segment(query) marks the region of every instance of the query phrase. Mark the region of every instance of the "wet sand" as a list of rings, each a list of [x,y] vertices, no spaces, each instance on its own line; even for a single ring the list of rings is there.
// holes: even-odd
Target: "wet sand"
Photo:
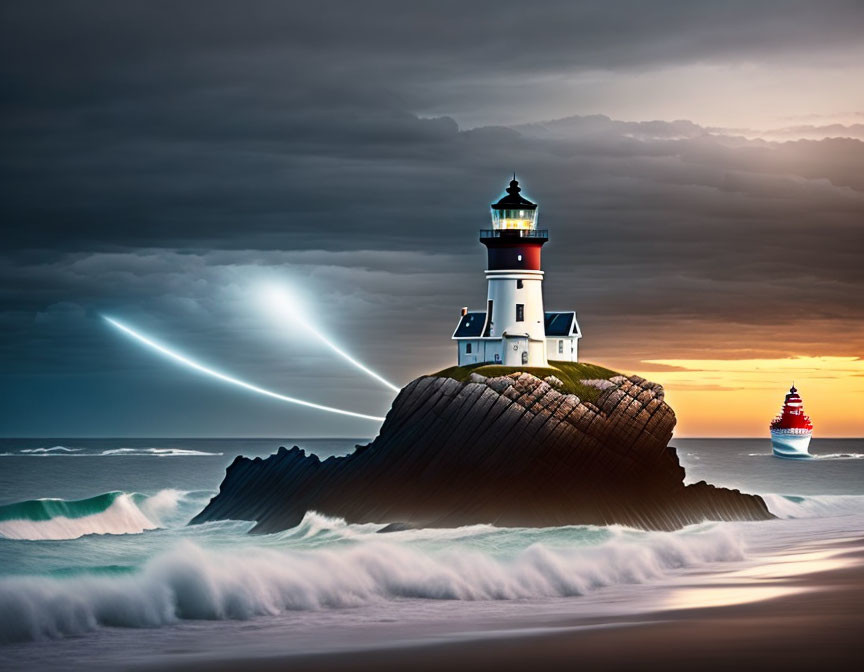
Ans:
[[[826,563],[812,562],[812,572],[771,572],[757,579],[737,580],[734,573],[725,583],[695,586],[687,599],[705,598],[711,604],[712,595],[751,591],[775,590],[786,595],[752,602],[661,611],[627,618],[562,622],[556,627],[537,628],[526,622],[521,630],[491,631],[471,641],[421,643],[358,651],[261,659],[211,661],[160,669],[217,672],[240,670],[358,672],[362,670],[424,672],[428,670],[572,670],[578,667],[607,670],[754,670],[832,670],[861,669],[864,664],[864,539],[835,545],[831,564],[843,566],[820,570]]]

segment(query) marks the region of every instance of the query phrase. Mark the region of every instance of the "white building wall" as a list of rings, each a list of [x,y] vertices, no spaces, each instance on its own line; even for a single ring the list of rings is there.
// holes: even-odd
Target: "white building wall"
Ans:
[[[530,340],[523,336],[510,336],[503,338],[484,338],[457,340],[457,361],[459,366],[483,363],[497,363],[509,366],[524,366],[522,359],[522,352],[529,352],[529,366],[545,366],[552,361],[563,361],[578,362],[578,352],[579,336],[549,337],[541,341]],[[545,358],[545,362],[541,364],[532,363]],[[563,352],[559,352],[559,342],[561,343]],[[467,352],[469,343],[471,352]]]
[[[502,343],[504,351],[503,358],[503,364],[507,366],[537,366],[530,363],[529,341],[527,337],[507,337],[503,339]],[[528,364],[524,364],[523,353],[529,353],[528,358]]]
[[[463,366],[473,364],[483,360],[478,358],[479,353],[478,352],[477,342],[473,340],[457,340],[457,351],[458,355],[457,360],[459,366]],[[468,352],[469,348],[472,352]]]
[[[529,366],[547,366],[548,362],[546,357],[545,342],[541,340],[537,341],[531,340],[528,345],[529,349]],[[530,362],[543,362],[539,364],[534,364]]]
[[[488,284],[487,301],[492,301],[491,326],[489,336],[494,337],[508,336],[517,339],[524,339],[524,344],[517,342],[511,343],[504,349],[503,360],[508,365],[546,366],[544,315],[542,289],[543,272],[530,270],[510,271],[494,271],[486,270]],[[523,307],[523,321],[517,321],[517,307],[520,303]],[[529,359],[527,364],[523,364],[521,352],[527,350]],[[529,347],[529,341],[535,341],[537,345]],[[517,287],[520,280],[523,287]]]
[[[524,366],[521,353],[528,352],[529,360],[528,366],[545,366],[552,361],[561,361],[578,362],[578,346],[579,340],[577,336],[551,337],[539,342],[530,340],[524,337],[514,337],[479,339],[467,339],[457,341],[458,365],[463,366],[481,363],[498,363],[509,366]],[[542,365],[532,363],[545,358]],[[562,345],[563,352],[559,352],[559,341]],[[471,352],[466,352],[469,343]]]
[[[459,366],[463,366],[480,363],[504,363],[504,347],[501,339],[466,339],[457,341],[458,354],[457,361]],[[470,344],[471,353],[467,352],[468,344]],[[498,358],[496,361],[496,354]]]
[[[578,338],[574,336],[565,336],[563,337],[550,337],[546,339],[546,356],[549,361],[563,361],[578,362]],[[561,343],[563,352],[559,352],[559,343]]]
[[[485,361],[492,363],[503,363],[504,359],[504,345],[505,345],[501,339],[496,339],[492,340],[483,340]]]

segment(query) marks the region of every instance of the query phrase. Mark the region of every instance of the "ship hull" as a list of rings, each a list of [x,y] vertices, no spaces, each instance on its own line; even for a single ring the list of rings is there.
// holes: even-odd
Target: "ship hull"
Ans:
[[[805,434],[771,430],[771,437],[773,452],[774,456],[785,458],[809,458],[813,456],[808,451],[812,433],[809,432]]]

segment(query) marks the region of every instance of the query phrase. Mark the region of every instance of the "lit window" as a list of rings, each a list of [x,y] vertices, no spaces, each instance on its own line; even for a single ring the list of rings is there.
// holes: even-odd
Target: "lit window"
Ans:
[[[517,254],[517,261],[521,262],[523,257],[522,256],[520,253],[518,256]]]
[[[524,304],[516,304],[516,322],[520,322],[524,321]]]

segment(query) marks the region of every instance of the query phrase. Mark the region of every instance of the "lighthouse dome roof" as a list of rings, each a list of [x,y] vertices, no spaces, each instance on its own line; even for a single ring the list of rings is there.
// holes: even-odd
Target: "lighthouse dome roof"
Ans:
[[[510,182],[508,188],[506,189],[507,195],[501,198],[498,202],[494,203],[491,207],[496,210],[507,210],[511,209],[532,210],[537,209],[537,204],[530,201],[525,198],[520,194],[521,189],[514,173],[514,177]]]

